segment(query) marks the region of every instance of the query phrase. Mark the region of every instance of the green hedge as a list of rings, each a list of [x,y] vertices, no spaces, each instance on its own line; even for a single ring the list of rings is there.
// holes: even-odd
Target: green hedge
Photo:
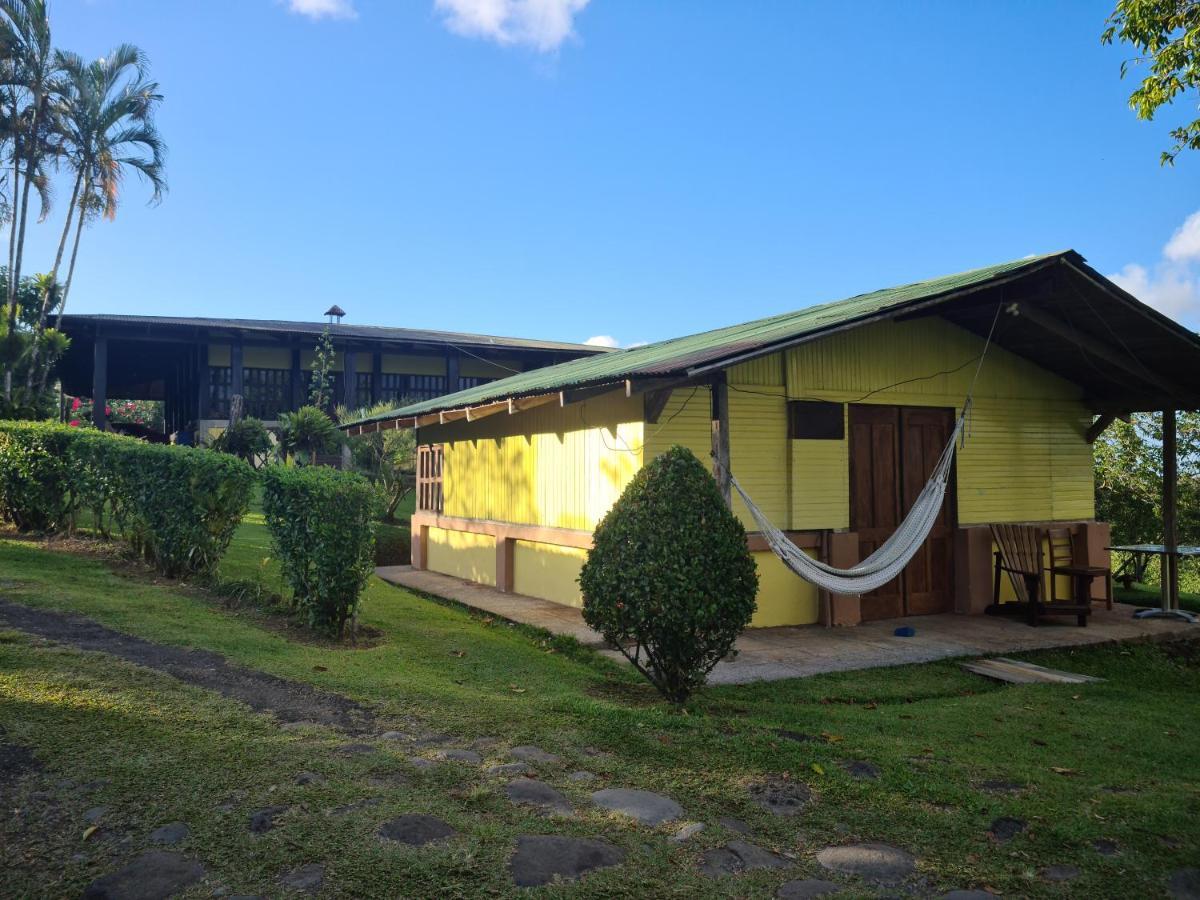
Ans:
[[[359,596],[374,566],[374,517],[379,498],[371,484],[359,476],[322,467],[273,466],[263,473],[263,510],[271,532],[275,552],[298,607],[307,615],[310,626],[340,638],[357,607]]]
[[[230,456],[193,448],[157,445],[92,430],[47,423],[0,422],[0,514],[24,531],[59,531],[71,526],[80,510],[91,510],[98,528],[106,531],[105,522],[111,520],[117,532],[162,573],[171,576],[211,572],[224,553],[248,505],[255,477],[248,464]]]

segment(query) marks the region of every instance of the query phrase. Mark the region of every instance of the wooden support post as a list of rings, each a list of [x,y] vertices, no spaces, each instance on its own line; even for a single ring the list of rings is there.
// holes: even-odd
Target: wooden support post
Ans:
[[[211,377],[209,367],[207,343],[198,343],[196,347],[197,367],[197,382],[195,419],[198,427],[199,420],[207,418],[210,402],[210,387]]]
[[[1162,498],[1165,553],[1162,558],[1161,578],[1162,608],[1169,610],[1178,609],[1178,559],[1175,555],[1178,545],[1177,520],[1177,433],[1176,410],[1167,408],[1162,414],[1163,490]]]
[[[374,405],[378,404],[382,398],[382,351],[376,350],[372,355],[371,403]]]
[[[725,373],[721,372],[711,385],[711,414],[713,473],[726,505],[732,507],[730,473],[730,449],[728,403],[728,387]]]
[[[355,351],[348,349],[343,352],[343,396],[340,401],[350,410],[357,408],[357,356]]]
[[[454,393],[460,390],[460,359],[457,351],[450,351],[446,357],[447,385],[447,393]]]
[[[305,404],[306,396],[305,386],[301,368],[301,350],[297,345],[291,348],[290,401],[291,411],[295,411]]]
[[[92,397],[93,405],[93,423],[97,429],[103,430],[107,429],[107,416],[106,412],[107,396],[108,339],[97,333],[94,342],[93,375]]]
[[[1099,437],[1118,416],[1114,413],[1103,413],[1098,417],[1088,429],[1085,435],[1085,438],[1088,444],[1094,444]]]
[[[240,335],[232,342],[230,361],[231,368],[230,395],[244,395],[244,359],[242,339]]]

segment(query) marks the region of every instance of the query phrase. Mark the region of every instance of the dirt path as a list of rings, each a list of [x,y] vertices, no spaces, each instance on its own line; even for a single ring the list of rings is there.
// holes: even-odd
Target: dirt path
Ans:
[[[88,618],[35,609],[0,599],[0,622],[16,629],[84,650],[105,652],[142,666],[166,673],[184,682],[215,691],[226,697],[243,702],[258,712],[270,713],[283,722],[310,721],[354,733],[366,732],[373,727],[373,715],[366,707],[341,695],[325,692],[311,686],[229,663],[220,654],[154,643],[107,628]]]

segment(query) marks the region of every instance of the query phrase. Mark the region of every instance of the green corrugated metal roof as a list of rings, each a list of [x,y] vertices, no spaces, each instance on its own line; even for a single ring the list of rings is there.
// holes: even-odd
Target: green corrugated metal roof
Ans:
[[[685,375],[693,370],[872,317],[888,310],[981,286],[990,281],[1064,257],[1080,258],[1072,251],[1064,251],[1012,261],[898,287],[894,287],[759,320],[625,350],[588,357],[538,369],[366,418],[346,425],[408,417],[579,387],[616,382],[629,378]]]

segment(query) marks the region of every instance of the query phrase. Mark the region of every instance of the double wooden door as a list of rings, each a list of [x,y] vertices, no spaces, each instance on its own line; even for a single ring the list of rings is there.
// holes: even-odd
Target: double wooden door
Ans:
[[[860,560],[876,550],[895,530],[927,482],[952,431],[954,420],[952,409],[854,404],[849,409],[849,425],[851,528],[858,533]],[[902,573],[894,580],[861,598],[862,620],[948,612],[953,609],[953,538],[956,504],[953,476],[942,509],[927,540]]]

